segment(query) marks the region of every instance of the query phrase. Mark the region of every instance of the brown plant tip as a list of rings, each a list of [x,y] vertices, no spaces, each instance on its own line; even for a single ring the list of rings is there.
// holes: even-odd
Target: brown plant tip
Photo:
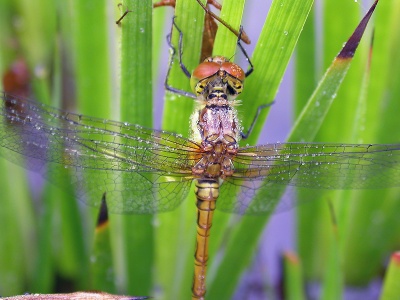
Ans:
[[[367,25],[377,5],[379,0],[376,0],[367,13],[361,21],[355,30],[352,35],[348,40],[343,48],[338,55],[337,58],[344,59],[348,59],[353,57],[356,50],[363,35]]]
[[[392,262],[396,264],[396,265],[400,265],[400,251],[395,252],[394,254],[392,254],[391,258]]]
[[[297,255],[293,252],[289,251],[285,251],[284,254],[284,258],[289,262],[292,264],[299,264],[299,260]]]
[[[97,228],[101,227],[107,223],[108,221],[108,210],[106,200],[106,193],[104,193],[102,198],[97,223]]]
[[[30,89],[30,84],[31,80],[28,67],[24,59],[18,57],[4,73],[2,78],[2,82],[3,86],[5,92],[10,94],[22,97],[28,97]]]

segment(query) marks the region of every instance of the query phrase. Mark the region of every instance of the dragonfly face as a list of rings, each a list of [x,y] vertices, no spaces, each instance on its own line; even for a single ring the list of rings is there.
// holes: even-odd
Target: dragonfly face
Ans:
[[[229,100],[233,100],[242,92],[243,86],[243,82],[245,78],[245,73],[241,67],[234,63],[230,62],[227,58],[220,56],[206,58],[193,72],[190,81],[193,92],[199,97],[204,98],[204,100],[209,101],[214,98],[209,94],[217,84],[225,86],[225,94]]]

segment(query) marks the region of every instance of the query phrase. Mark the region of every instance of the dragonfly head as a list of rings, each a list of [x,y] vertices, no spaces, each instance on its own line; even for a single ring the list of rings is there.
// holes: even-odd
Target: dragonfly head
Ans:
[[[228,100],[233,100],[243,91],[243,82],[245,77],[245,73],[241,67],[234,63],[230,62],[227,58],[220,56],[206,58],[193,72],[190,81],[193,92],[199,97],[203,97],[204,100],[207,101],[207,97],[217,90],[219,94],[222,90],[225,93]]]

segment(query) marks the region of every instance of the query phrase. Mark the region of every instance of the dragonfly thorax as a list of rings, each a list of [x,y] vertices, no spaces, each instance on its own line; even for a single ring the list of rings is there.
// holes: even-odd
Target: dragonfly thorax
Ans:
[[[230,148],[236,148],[240,137],[240,124],[237,115],[236,109],[228,105],[207,105],[198,111],[197,126],[203,146],[208,148],[210,145],[214,145],[220,142]]]
[[[195,165],[192,170],[193,174],[197,176],[212,178],[222,178],[232,175],[234,171],[232,159],[236,154],[238,150],[238,143],[240,136],[240,126],[237,117],[236,109],[228,105],[217,105],[207,104],[196,112],[193,116],[197,121],[197,141],[201,144],[202,150],[202,157]]]

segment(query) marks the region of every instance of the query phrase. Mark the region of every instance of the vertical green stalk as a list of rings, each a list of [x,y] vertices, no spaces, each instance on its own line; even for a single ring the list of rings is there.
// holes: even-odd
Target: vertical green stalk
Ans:
[[[76,89],[76,99],[77,109],[80,113],[91,116],[109,119],[111,115],[112,100],[111,95],[111,82],[109,45],[107,21],[107,6],[104,0],[99,1],[95,0],[83,1],[73,0],[67,5],[61,7],[63,12],[70,12],[68,19],[69,23],[65,19],[63,25],[70,26],[71,30],[64,28],[64,32],[72,35],[72,55],[68,56],[73,59],[74,65]],[[92,240],[95,222],[93,217],[98,214],[96,210],[88,210],[86,214],[87,225],[91,234],[86,239],[87,245],[77,244],[84,252],[85,247],[92,249]],[[87,287],[89,276],[89,263],[87,258],[83,253],[79,256],[85,260],[80,262],[81,268],[81,278],[80,283]],[[76,222],[76,217],[69,216],[70,222]],[[68,226],[73,229],[75,224],[70,223]],[[68,41],[68,35],[66,35],[66,41]],[[102,199],[98,199],[99,203]]]
[[[3,159],[0,154],[0,189],[2,192],[0,198],[1,207],[0,214],[0,228],[3,229],[0,241],[0,294],[5,296],[17,293],[23,289],[26,281],[31,278],[34,264],[31,260],[31,255],[36,251],[36,243],[31,243],[32,251],[29,251],[27,246],[31,239],[36,233],[36,228],[33,217],[33,211],[26,182],[26,174],[22,169]],[[6,47],[7,43],[15,34],[11,25],[12,16],[15,12],[15,7],[9,2],[3,0],[0,4],[0,43],[4,46],[0,48],[0,72],[2,79],[4,75],[16,58],[15,51],[9,47]],[[0,80],[0,90],[4,89],[3,84],[3,80]]]
[[[152,22],[152,1],[130,0],[123,2],[123,10],[127,9],[131,11],[122,21],[121,60],[121,92],[120,119],[126,122],[143,125],[147,127],[152,127]],[[128,292],[133,295],[151,295],[152,288],[154,248],[153,225],[153,215],[131,215],[122,217],[122,230],[125,254],[125,265],[127,277],[126,282]],[[126,184],[133,184],[126,179]]]
[[[399,125],[398,112],[400,108],[398,99],[400,91],[397,83],[400,77],[400,58],[395,54],[400,44],[400,34],[396,29],[399,25],[399,11],[400,7],[398,1],[380,1],[376,12],[374,42],[372,50],[372,59],[370,68],[369,85],[366,91],[366,120],[365,125],[359,129],[359,138],[365,142],[380,143],[397,143],[400,139],[398,132],[391,130]],[[351,199],[356,199],[351,206],[351,219],[346,230],[346,239],[343,248],[343,259],[347,282],[358,285],[367,283],[381,268],[382,261],[387,255],[389,249],[393,249],[399,234],[400,222],[396,212],[400,209],[399,198],[399,191],[394,189],[384,190],[363,191],[354,195]]]
[[[284,2],[274,1],[271,8],[252,57],[252,61],[255,67],[254,72],[246,81],[244,92],[239,97],[244,101],[239,111],[247,113],[239,115],[243,118],[244,128],[248,128],[259,105],[271,102],[275,95],[295,45],[311,7],[313,1],[298,1],[294,0]],[[267,213],[262,216],[245,216],[235,219],[229,231],[225,231],[225,237],[223,244],[219,245],[221,250],[219,254],[221,258],[218,262],[213,279],[209,286],[208,296],[212,299],[229,299],[235,290],[238,281],[243,271],[250,262],[262,231],[270,215]],[[255,144],[258,134],[261,130],[262,122],[268,112],[264,109],[252,134],[244,143]],[[260,4],[260,9],[264,8]],[[215,267],[211,265],[210,269]]]
[[[188,299],[192,293],[190,289],[193,277],[195,234],[195,205],[194,194],[191,190],[187,199],[183,199],[182,203],[178,208],[171,212],[159,215],[156,241],[157,245],[157,264],[159,268],[157,276],[164,299]],[[204,24],[204,12],[196,1],[177,0],[174,14],[176,22],[183,33],[183,61],[190,73],[198,65],[201,51],[202,32]],[[166,92],[163,115],[163,129],[189,136],[189,120],[196,102],[192,99]],[[178,51],[178,32],[174,29],[172,33],[172,42],[176,50],[172,68],[168,80],[170,85],[190,92],[189,81],[180,68],[177,57]],[[172,20],[167,20],[167,24],[172,24]],[[165,43],[164,50],[168,47]],[[173,269],[173,276],[170,275]]]
[[[299,259],[294,253],[287,252],[283,254],[284,274],[284,294],[286,299],[301,300],[305,299],[302,277],[301,265]]]
[[[327,199],[344,197],[344,194],[330,191],[322,191],[318,193],[307,191],[299,191],[300,203],[314,199],[309,205],[299,206],[298,230],[299,234],[298,240],[300,256],[304,264],[305,280],[315,279],[325,273],[325,266],[328,261],[330,240],[332,240],[331,233],[332,226],[327,203]],[[331,101],[329,105],[329,112],[325,113],[324,121],[315,138],[315,132],[310,136],[304,128],[296,131],[296,137],[290,141],[298,141],[302,140],[309,141],[334,142],[346,142],[348,130],[339,129],[352,126],[354,118],[349,117],[354,111],[357,101],[350,101],[345,99],[355,99],[353,92],[358,88],[350,88],[349,80],[353,80],[362,73],[364,65],[360,62],[365,48],[359,47],[356,57],[352,63],[351,69],[347,72],[349,66],[341,63],[331,69],[332,74],[346,74],[346,79],[338,92],[334,92],[335,102]],[[343,44],[349,37],[360,20],[359,6],[349,2],[341,1],[326,1],[323,6],[323,46],[318,45],[314,42],[315,47],[324,50],[322,58],[323,64],[319,70],[311,70],[311,77],[315,78],[315,74],[322,73],[325,68],[331,64],[333,59],[340,50]],[[310,68],[303,64],[303,69],[298,71],[296,80],[310,73]],[[326,95],[332,95],[325,87],[321,87],[318,92],[322,98]],[[313,59],[303,51],[303,56],[298,56],[296,60],[307,61]],[[325,101],[320,100],[307,105],[312,106],[316,105],[320,106],[324,105]],[[310,127],[317,128],[313,117],[309,119]],[[336,90],[340,82],[330,86]],[[343,114],[343,119],[338,123],[339,116]],[[301,95],[305,94],[301,91],[295,91]],[[299,96],[296,100],[301,101]],[[349,94],[345,95],[347,89]],[[339,228],[339,236],[341,231]]]
[[[398,285],[400,278],[400,253],[396,251],[392,256],[385,276],[384,283],[381,295],[380,300],[384,300],[397,299],[400,297],[400,288],[399,290]]]

